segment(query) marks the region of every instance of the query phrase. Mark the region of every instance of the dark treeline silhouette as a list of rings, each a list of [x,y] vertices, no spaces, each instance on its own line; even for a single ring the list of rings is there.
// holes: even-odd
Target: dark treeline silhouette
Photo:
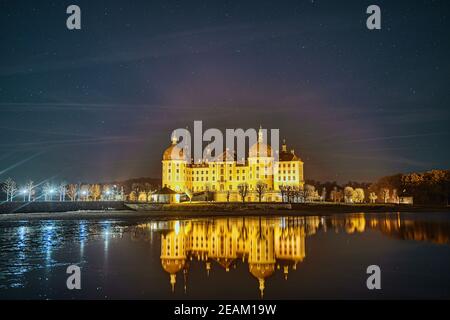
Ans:
[[[344,188],[349,186],[355,189],[360,188],[364,190],[365,198],[365,202],[369,202],[369,195],[372,194],[376,195],[376,203],[397,202],[399,197],[413,197],[414,204],[427,205],[448,205],[450,201],[450,170],[432,170],[425,172],[418,173],[418,172],[403,174],[398,174],[382,177],[375,182],[371,183],[350,181],[341,185],[335,181],[331,182],[321,182],[313,180],[306,180],[306,184],[314,186],[316,190],[322,190],[325,188],[327,192],[327,200],[332,200],[330,191],[335,190],[343,192]]]
[[[141,192],[148,192],[150,191],[159,189],[161,186],[161,179],[155,178],[143,177],[139,177],[141,178],[134,178],[122,181],[115,181],[107,183],[109,184],[116,184],[122,186],[123,186],[125,194],[129,194],[134,191]]]
[[[450,170],[432,170],[427,172],[419,173],[397,174],[380,178],[377,182],[373,183],[370,188],[372,191],[380,193],[383,189],[396,190],[400,196],[413,196],[415,204],[422,204],[445,205],[449,205],[450,175]]]

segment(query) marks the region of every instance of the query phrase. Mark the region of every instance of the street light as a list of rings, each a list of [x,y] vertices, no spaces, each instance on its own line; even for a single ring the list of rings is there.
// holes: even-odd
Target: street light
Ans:
[[[106,200],[110,200],[111,191],[108,189],[105,191],[106,199]]]
[[[51,196],[50,197],[50,201],[52,201],[52,195],[55,191],[55,189],[53,188],[49,188],[47,191],[47,195]]]
[[[24,200],[23,200],[25,203],[26,199],[27,189],[23,189],[19,192],[23,195]]]

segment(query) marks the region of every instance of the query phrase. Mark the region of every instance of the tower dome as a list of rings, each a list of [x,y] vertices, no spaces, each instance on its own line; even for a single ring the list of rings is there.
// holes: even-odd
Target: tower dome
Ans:
[[[163,160],[186,160],[186,154],[184,149],[179,147],[177,144],[178,143],[178,139],[174,136],[172,138],[172,144],[164,151],[163,156]]]
[[[265,143],[262,128],[261,126],[258,132],[258,139],[257,143],[256,143],[249,148],[249,157],[271,157],[272,155],[272,150],[271,146]]]
[[[272,151],[271,146],[266,144],[262,142],[258,142],[249,148],[249,157],[271,157],[272,155]]]

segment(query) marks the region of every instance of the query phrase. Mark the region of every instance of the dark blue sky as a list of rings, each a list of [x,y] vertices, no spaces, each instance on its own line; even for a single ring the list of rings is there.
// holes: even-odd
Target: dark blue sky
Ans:
[[[449,140],[450,8],[448,1],[86,1],[15,1],[0,1],[0,180],[11,176],[20,182],[30,178],[36,181],[52,177],[56,181],[107,181],[143,176],[159,177],[161,154],[170,141],[170,132],[174,129],[193,125],[193,120],[203,120],[205,128],[246,128],[253,127],[280,128],[281,134],[305,162],[305,178],[311,179],[346,181],[351,180],[369,181],[386,174],[449,168]],[[368,31],[365,22],[367,5],[378,4],[382,11],[382,31]],[[66,30],[66,7],[71,4],[80,5],[82,13],[82,31]]]

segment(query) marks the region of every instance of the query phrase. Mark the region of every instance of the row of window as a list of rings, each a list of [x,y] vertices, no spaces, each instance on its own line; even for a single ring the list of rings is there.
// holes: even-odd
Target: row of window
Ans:
[[[205,171],[201,170],[203,171],[194,171],[193,170],[192,175],[205,175],[203,174],[209,175],[209,171]],[[291,174],[291,170],[284,170],[281,172],[280,170],[280,174]],[[220,174],[222,175],[224,174],[224,170],[222,169],[221,168]],[[175,173],[180,173],[180,169],[176,169]],[[170,168],[169,168],[167,172],[170,174],[172,172]],[[233,175],[233,173],[231,169],[229,172],[229,175]],[[240,170],[238,170],[237,169],[236,174],[240,174]],[[292,173],[294,174],[297,172],[294,170],[292,170]],[[256,170],[259,171],[260,167],[256,167]],[[242,174],[245,174],[245,170],[242,170]],[[212,171],[212,174],[215,175],[215,171]],[[182,172],[186,174],[186,170],[182,170],[184,171]]]
[[[296,180],[295,176],[292,176],[292,179],[289,175],[288,177],[284,176],[282,177],[278,177],[278,181],[296,181]]]
[[[278,165],[279,167],[286,168],[295,168],[297,164],[296,163],[292,163],[292,165],[290,162],[286,163],[282,162],[279,162]],[[264,165],[269,166],[269,168],[272,164],[271,162],[261,161],[261,164]],[[233,166],[232,164],[228,164],[227,166],[228,168],[232,168]],[[178,163],[174,164],[177,168],[181,166],[179,165],[181,164]],[[220,164],[220,168],[225,168],[225,166],[224,164]],[[260,164],[260,162],[258,159],[255,163]],[[163,168],[167,167],[166,166],[166,164],[163,164]],[[167,164],[167,166],[170,167],[171,165],[172,164]],[[236,170],[239,172],[239,169]],[[243,171],[245,171],[244,169]]]
[[[206,177],[189,177],[185,180],[189,181],[206,182],[210,181],[208,176]],[[279,176],[277,180],[277,181],[281,182],[282,181],[295,181],[297,180],[295,176]],[[235,180],[236,181],[244,181],[246,180],[245,176],[240,177],[236,175]],[[261,179],[259,178],[264,177],[264,180],[265,179],[269,178],[267,174],[263,176],[258,174],[257,173],[256,178],[257,179]],[[180,176],[178,175],[175,177],[175,181],[179,181],[180,180]],[[219,181],[221,182],[225,182],[225,181],[224,177],[221,177]],[[167,178],[168,181],[172,180],[170,174]],[[216,181],[214,175],[211,179],[211,181]],[[250,179],[252,179],[252,175],[250,175]],[[233,181],[233,178],[229,180]]]

